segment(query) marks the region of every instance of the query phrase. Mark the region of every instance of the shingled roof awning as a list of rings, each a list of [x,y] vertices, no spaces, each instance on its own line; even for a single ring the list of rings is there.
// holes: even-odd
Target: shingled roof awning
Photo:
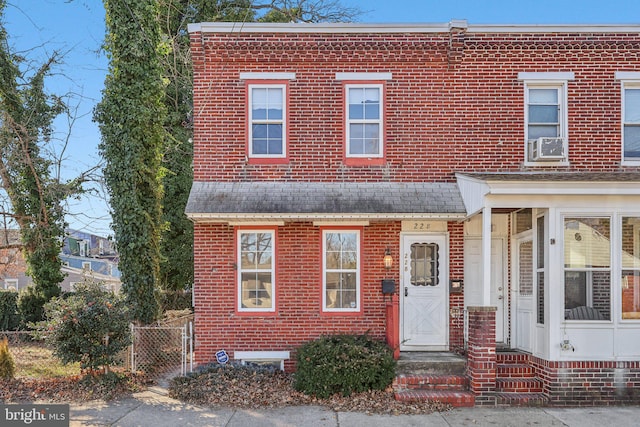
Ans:
[[[299,220],[344,219],[372,220],[379,219],[461,219],[465,217],[465,208],[456,183],[431,183],[347,182],[339,183],[317,182],[194,182],[191,191],[186,209],[187,216],[195,221],[213,222],[255,219]]]
[[[618,197],[640,196],[640,172],[544,172],[535,172],[472,173],[456,173],[457,182],[469,216],[478,212],[486,206],[501,207],[525,207],[522,199],[517,199],[518,195],[525,198],[537,207],[544,207],[554,197],[566,202],[591,196]]]

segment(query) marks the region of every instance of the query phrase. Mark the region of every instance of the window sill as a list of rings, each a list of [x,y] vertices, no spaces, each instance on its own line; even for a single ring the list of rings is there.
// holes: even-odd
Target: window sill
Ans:
[[[633,160],[625,160],[621,161],[620,165],[622,166],[626,166],[639,167],[640,165],[640,159],[636,160],[635,159]]]
[[[387,161],[383,158],[360,158],[348,157],[344,159],[344,164],[347,166],[383,166]]]
[[[525,161],[523,166],[530,167],[540,168],[547,167],[566,167],[570,166],[570,165],[569,161]]]
[[[281,164],[285,164],[289,163],[289,159],[287,158],[279,158],[272,157],[274,158],[266,157],[250,157],[248,160],[248,164],[259,164],[266,165]]]

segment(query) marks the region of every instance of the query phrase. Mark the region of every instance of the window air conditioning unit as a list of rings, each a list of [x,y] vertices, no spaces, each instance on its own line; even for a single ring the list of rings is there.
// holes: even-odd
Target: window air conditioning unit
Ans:
[[[531,145],[531,159],[534,161],[557,161],[565,159],[564,146],[564,140],[560,137],[541,137],[530,141]]]

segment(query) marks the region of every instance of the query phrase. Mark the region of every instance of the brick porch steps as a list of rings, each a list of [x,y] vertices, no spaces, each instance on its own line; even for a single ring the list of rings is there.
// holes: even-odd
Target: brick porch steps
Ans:
[[[548,398],[542,393],[512,393],[498,392],[495,393],[496,405],[501,406],[510,406],[533,407],[537,407],[546,406],[548,403]]]
[[[516,406],[531,407],[546,406],[548,403],[548,397],[543,394],[543,383],[540,379],[536,377],[535,371],[529,363],[530,355],[525,353],[515,352],[496,352],[496,391],[494,394],[496,406]]]
[[[497,372],[496,374],[498,378],[535,378],[535,373],[533,369],[529,364],[523,363],[498,363],[497,366]]]
[[[466,359],[450,352],[428,352],[406,353],[402,352],[399,360],[393,387],[396,400],[405,402],[428,401],[435,401],[445,403],[457,407],[472,407],[475,403],[475,395],[468,390],[468,380],[465,374],[466,366]]]
[[[418,389],[425,390],[466,390],[468,386],[468,381],[466,377],[459,375],[436,375],[432,374],[428,375],[407,375],[401,374],[396,377],[393,384],[394,388],[399,391],[408,390],[414,390]]]
[[[475,397],[473,393],[463,390],[407,390],[403,391],[397,391],[395,394],[395,399],[404,402],[429,401],[435,401],[445,403],[455,407],[473,407],[475,404]]]
[[[496,378],[496,392],[515,393],[541,393],[543,390],[541,381],[536,378],[507,377],[503,378]]]

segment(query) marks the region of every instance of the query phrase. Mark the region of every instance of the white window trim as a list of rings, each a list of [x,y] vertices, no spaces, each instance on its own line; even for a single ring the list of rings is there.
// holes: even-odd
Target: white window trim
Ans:
[[[234,360],[240,360],[242,364],[249,362],[280,362],[280,370],[284,370],[284,361],[290,359],[290,351],[234,351]]]
[[[621,91],[620,95],[621,103],[621,121],[620,125],[621,157],[621,165],[636,166],[640,166],[640,158],[626,159],[624,153],[625,143],[624,139],[625,117],[626,102],[625,91],[628,88],[640,90],[640,72],[616,72],[615,76],[617,80],[621,80]]]
[[[19,280],[17,279],[5,279],[4,282],[4,289],[7,290],[11,287],[9,286],[14,286],[16,291],[20,290],[19,289]]]
[[[609,320],[587,320],[565,319],[563,310],[562,322],[566,325],[605,324],[613,324],[615,319],[621,316],[621,307],[617,307],[617,301],[621,293],[621,287],[615,283],[619,283],[621,270],[619,262],[615,257],[619,256],[619,250],[622,244],[617,222],[621,221],[621,217],[626,215],[619,213],[585,209],[569,209],[559,213],[560,229],[564,234],[565,220],[568,218],[592,218],[609,219],[609,268],[598,267],[568,268],[564,266],[565,260],[563,254],[563,260],[561,265],[562,277],[562,307],[564,310],[564,288],[565,290],[564,275],[564,271],[593,272],[609,271],[610,276],[609,299]],[[587,273],[587,281],[586,285],[587,299],[588,304],[593,305],[593,277]],[[563,237],[561,253],[564,254],[567,243]]]
[[[524,116],[525,121],[524,126],[524,142],[525,166],[565,166],[569,165],[569,140],[568,131],[567,80],[536,79],[525,81],[524,108],[525,113]],[[560,133],[559,137],[563,138],[563,148],[565,155],[565,159],[554,161],[531,161],[528,134],[529,119],[528,115],[529,93],[529,89],[557,89],[559,98],[559,121]]]
[[[640,254],[640,224],[633,224],[634,254]],[[615,315],[623,323],[638,323],[640,319],[623,319],[622,302],[616,303],[616,309],[620,312]],[[625,267],[621,259],[620,260],[620,265],[616,270],[616,276],[621,277],[623,271],[640,271],[640,268],[634,267]],[[640,218],[640,214],[628,213],[619,213],[617,220],[620,224],[623,218]],[[623,241],[622,230],[620,230],[619,244],[620,248],[615,251],[622,257],[622,249]],[[622,294],[622,282],[618,287],[620,294]],[[622,295],[619,296],[622,300]],[[633,295],[637,298],[639,296]]]
[[[249,147],[248,154],[249,158],[264,159],[273,159],[286,158],[287,154],[287,86],[284,84],[250,84],[248,87],[248,129]],[[278,88],[282,90],[282,98],[283,102],[282,109],[282,120],[261,120],[255,122],[257,123],[265,123],[282,124],[282,154],[253,154],[253,105],[253,89],[264,89],[262,88],[271,89]]]
[[[382,84],[345,84],[345,131],[346,139],[345,158],[356,159],[384,158],[384,152],[384,89]],[[350,147],[351,143],[350,138],[350,125],[352,121],[349,117],[349,89],[358,89],[360,88],[377,88],[379,91],[380,108],[379,115],[379,119],[375,120],[369,120],[363,119],[357,120],[353,120],[354,123],[377,123],[379,127],[379,151],[375,154],[350,154]]]
[[[276,245],[275,241],[276,235],[275,230],[271,229],[243,229],[237,231],[236,235],[237,255],[237,285],[236,289],[237,301],[237,308],[238,312],[247,312],[251,313],[260,312],[275,312],[276,302],[276,269],[275,265],[276,253]],[[242,271],[241,262],[242,252],[241,248],[242,242],[241,235],[244,234],[255,234],[253,233],[271,234],[271,252],[272,260],[270,272],[271,272],[271,307],[266,308],[250,307],[242,307]]]
[[[326,229],[322,231],[322,311],[328,313],[342,313],[361,312],[361,246],[360,242],[361,236],[360,230],[350,229]],[[326,261],[326,233],[355,233],[356,235],[356,272],[356,292],[355,301],[356,303],[354,308],[327,308],[326,289],[326,278],[327,274]]]
[[[90,262],[82,262],[82,270],[85,271],[91,272],[92,270],[92,263]]]

